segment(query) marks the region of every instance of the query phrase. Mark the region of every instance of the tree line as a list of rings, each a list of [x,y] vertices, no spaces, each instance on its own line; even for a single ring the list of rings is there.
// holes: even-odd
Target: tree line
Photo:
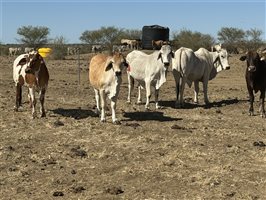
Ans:
[[[171,39],[171,43],[174,48],[178,48],[182,46],[190,48],[196,50],[201,47],[208,49],[216,43],[222,43],[225,48],[230,52],[236,53],[240,49],[246,50],[249,49],[256,49],[265,44],[262,38],[263,31],[258,29],[250,29],[245,31],[241,29],[232,27],[222,27],[217,34],[217,40],[209,34],[204,34],[197,31],[193,31],[185,29],[180,30],[172,32]],[[102,27],[96,30],[87,30],[82,33],[79,39],[82,43],[91,45],[94,44],[102,44],[111,49],[113,44],[120,44],[121,38],[134,39],[141,39],[142,30],[134,29],[128,29],[118,28],[114,26],[110,26],[108,27]],[[19,36],[18,42],[26,46],[37,48],[47,44],[52,44],[58,47],[63,44],[67,44],[67,40],[62,36],[57,37],[53,39],[49,39],[50,29],[44,26],[23,26],[17,29],[17,33]]]

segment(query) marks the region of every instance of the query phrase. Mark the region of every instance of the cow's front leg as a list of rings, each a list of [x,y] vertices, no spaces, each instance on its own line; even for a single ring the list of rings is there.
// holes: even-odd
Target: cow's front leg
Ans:
[[[139,85],[138,88],[138,93],[137,104],[141,104],[142,100],[141,99],[141,92],[142,86]]]
[[[114,124],[120,124],[120,122],[116,117],[116,110],[117,96],[114,96],[116,97],[111,98],[111,104],[112,116],[112,120]]]
[[[151,95],[151,81],[149,80],[147,81],[145,81],[146,91],[146,99],[145,110],[149,110],[150,109],[149,106]]]
[[[261,90],[260,101],[260,109],[261,117],[264,118],[266,117],[265,110],[264,99],[265,101],[265,90],[263,90],[262,92]]]
[[[250,100],[249,115],[252,116],[254,115],[254,106],[253,108],[254,101],[254,97],[253,90],[250,88],[248,88],[249,96]]]
[[[161,105],[160,107],[158,102],[159,96],[159,89],[155,89],[155,103],[156,109],[161,109]]]
[[[16,86],[16,102],[14,110],[17,111],[18,111],[18,108],[22,105],[21,101],[22,103],[22,86],[21,85],[17,83]]]
[[[40,98],[39,96],[40,102],[40,109],[41,117],[45,117],[46,115],[44,107],[44,103],[46,90],[44,87],[42,90],[41,88],[40,94]]]
[[[194,103],[197,104],[198,104],[198,100],[199,86],[199,81],[194,81]]]
[[[35,89],[36,88],[32,87],[30,88],[29,89],[29,95],[31,99],[32,103],[32,118],[36,118],[37,114],[36,116],[36,104],[35,93]]]
[[[106,95],[104,90],[100,90],[101,105],[101,122],[106,122],[106,112],[105,114],[106,110]]]

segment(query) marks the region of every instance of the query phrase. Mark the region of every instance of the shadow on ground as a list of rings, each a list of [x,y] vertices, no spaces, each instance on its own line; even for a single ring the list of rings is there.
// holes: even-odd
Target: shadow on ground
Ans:
[[[94,112],[90,110],[80,109],[68,109],[62,108],[58,108],[54,110],[50,110],[54,113],[65,117],[68,117],[76,119],[84,119],[90,117],[98,117],[98,115]]]
[[[129,118],[122,121],[146,121],[151,120],[163,122],[166,121],[175,121],[182,120],[182,118],[173,118],[168,116],[164,116],[163,113],[164,112],[160,112],[154,111],[156,112],[150,111],[146,112],[126,112],[122,115],[126,118]]]

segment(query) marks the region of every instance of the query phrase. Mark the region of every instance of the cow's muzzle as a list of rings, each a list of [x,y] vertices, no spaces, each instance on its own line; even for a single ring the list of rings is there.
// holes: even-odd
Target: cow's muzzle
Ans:
[[[249,66],[248,69],[249,72],[255,72],[256,71],[256,67],[254,66]]]
[[[33,73],[32,69],[30,68],[26,68],[25,71],[25,73]]]
[[[115,74],[117,77],[121,76],[122,72],[120,71],[116,71]]]
[[[164,62],[164,66],[167,67],[171,64],[168,62]]]
[[[225,69],[225,70],[229,70],[230,68],[230,66],[226,66]]]

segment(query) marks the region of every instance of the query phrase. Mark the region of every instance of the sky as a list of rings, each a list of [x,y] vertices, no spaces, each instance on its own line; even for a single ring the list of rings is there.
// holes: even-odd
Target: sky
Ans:
[[[43,26],[48,27],[50,31],[49,38],[53,38],[62,36],[66,39],[67,43],[82,43],[79,39],[83,32],[89,30],[96,30],[105,27],[114,26],[118,28],[142,30],[143,26],[156,25],[170,28],[170,37],[173,33],[184,29],[209,34],[215,38],[222,27],[230,27],[239,28],[243,30],[258,29],[263,31],[262,39],[266,41],[266,0],[134,0],[37,0],[0,0],[0,42],[4,44],[12,44],[17,43],[20,37],[17,33],[17,29],[23,26]]]

